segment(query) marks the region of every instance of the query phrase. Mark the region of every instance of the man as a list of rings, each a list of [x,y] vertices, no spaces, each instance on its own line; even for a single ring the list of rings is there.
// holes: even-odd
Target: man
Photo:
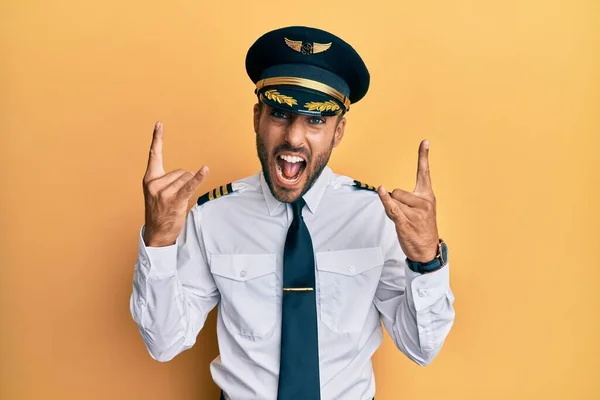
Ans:
[[[449,285],[449,268],[446,244],[439,238],[436,225],[435,202],[429,174],[427,141],[419,146],[416,191],[378,189],[333,172],[326,166],[333,150],[343,138],[346,122],[345,113],[368,92],[369,72],[357,52],[341,39],[325,31],[304,27],[289,27],[266,33],[251,46],[246,57],[246,69],[256,88],[258,103],[254,107],[254,128],[262,172],[209,191],[187,212],[188,202],[209,171],[205,165],[195,174],[181,170],[165,173],[162,166],[163,125],[159,122],[155,126],[146,175],[143,180],[146,210],[145,223],[140,232],[139,257],[136,263],[130,309],[152,358],[166,362],[192,346],[209,313],[218,303],[217,330],[220,354],[211,364],[211,372],[225,399],[338,399],[361,400],[374,398],[375,386],[371,357],[382,341],[381,321],[399,349],[417,364],[427,365],[438,353],[454,321],[453,295]]]

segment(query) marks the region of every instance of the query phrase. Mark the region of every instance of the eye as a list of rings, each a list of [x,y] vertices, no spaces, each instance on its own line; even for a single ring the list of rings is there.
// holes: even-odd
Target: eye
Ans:
[[[321,117],[310,117],[309,119],[309,123],[312,124],[323,124],[325,123],[325,119]]]
[[[287,114],[278,110],[274,109],[270,114],[276,118],[288,119],[289,117]]]

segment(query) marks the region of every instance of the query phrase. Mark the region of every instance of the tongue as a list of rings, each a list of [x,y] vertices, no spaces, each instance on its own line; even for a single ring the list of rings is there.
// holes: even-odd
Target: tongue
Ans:
[[[280,160],[280,163],[283,174],[285,178],[290,179],[294,178],[298,173],[300,169],[302,164],[301,162],[295,163],[290,163],[284,160]]]

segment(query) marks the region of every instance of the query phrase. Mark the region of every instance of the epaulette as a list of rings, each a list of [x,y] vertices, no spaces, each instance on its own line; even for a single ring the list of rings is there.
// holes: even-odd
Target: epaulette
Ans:
[[[226,185],[221,186],[210,191],[199,197],[197,201],[197,205],[201,205],[207,202],[226,195],[233,192],[233,188],[231,182]]]
[[[361,181],[354,180],[354,182],[353,186],[358,188],[361,189],[373,191],[377,192],[377,188],[373,186],[369,185],[365,183],[359,182]]]

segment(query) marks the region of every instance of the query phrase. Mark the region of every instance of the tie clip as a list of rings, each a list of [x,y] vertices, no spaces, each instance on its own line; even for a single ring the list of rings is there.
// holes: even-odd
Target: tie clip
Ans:
[[[315,289],[311,288],[283,288],[283,291],[312,291]]]

